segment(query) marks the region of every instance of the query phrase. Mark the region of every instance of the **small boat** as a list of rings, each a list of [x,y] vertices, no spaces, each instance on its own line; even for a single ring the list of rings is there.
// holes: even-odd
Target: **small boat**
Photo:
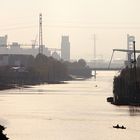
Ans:
[[[113,128],[121,129],[125,129],[127,128],[122,125],[123,126],[119,126],[118,123],[115,127],[114,125]]]

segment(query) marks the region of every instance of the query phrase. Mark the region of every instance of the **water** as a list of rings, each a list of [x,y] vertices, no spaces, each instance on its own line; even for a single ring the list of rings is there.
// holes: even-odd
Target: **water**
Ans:
[[[130,140],[134,139],[136,140],[140,140],[140,113],[139,108],[132,108],[125,106],[121,107],[112,105],[106,102],[106,98],[112,95],[112,85],[113,77],[116,72],[98,72],[96,82],[94,78],[84,81],[71,81],[67,84],[51,85],[46,85],[34,86],[30,88],[20,89],[14,89],[10,90],[0,91],[0,124],[7,126],[6,132],[8,136],[12,140],[98,140]],[[115,129],[111,127],[117,123],[126,126],[127,130]]]

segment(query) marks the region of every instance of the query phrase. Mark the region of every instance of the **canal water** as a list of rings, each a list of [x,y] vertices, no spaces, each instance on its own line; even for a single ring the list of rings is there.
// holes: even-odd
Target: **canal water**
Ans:
[[[0,124],[5,125],[7,128],[5,132],[10,139],[11,140],[134,140],[140,140],[140,112],[139,108],[134,108],[126,106],[121,107],[112,105],[106,102],[106,98],[112,95],[113,78],[117,72],[97,72],[97,79],[92,78],[87,80],[70,81],[65,84],[40,85],[29,88],[14,89],[2,91],[0,91]],[[115,129],[111,126],[118,124],[126,126],[128,128],[125,130],[119,129]]]

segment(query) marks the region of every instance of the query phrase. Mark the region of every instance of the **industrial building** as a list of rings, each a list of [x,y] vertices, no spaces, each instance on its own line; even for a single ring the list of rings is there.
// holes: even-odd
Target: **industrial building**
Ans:
[[[7,44],[7,42],[4,42],[4,38],[3,37],[0,37],[0,44],[4,44],[2,45],[0,45],[1,46],[0,49],[0,54],[16,54],[27,55],[31,55],[36,56],[39,52],[39,48],[37,47],[33,47],[33,46],[29,48],[29,45],[27,48],[26,43],[24,46],[24,44],[19,44],[18,42],[14,42],[11,44]],[[47,48],[44,46],[43,47],[43,54],[47,56],[51,56],[51,51]],[[24,47],[25,46],[26,46],[26,48]],[[3,38],[3,40],[1,39]]]

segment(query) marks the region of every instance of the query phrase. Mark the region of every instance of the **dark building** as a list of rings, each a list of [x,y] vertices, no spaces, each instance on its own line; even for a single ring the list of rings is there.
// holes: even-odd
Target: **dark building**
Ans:
[[[14,54],[16,55],[12,54],[14,55],[10,54],[0,54],[0,66],[22,66],[26,67],[32,64],[34,57],[31,55],[22,55]]]

